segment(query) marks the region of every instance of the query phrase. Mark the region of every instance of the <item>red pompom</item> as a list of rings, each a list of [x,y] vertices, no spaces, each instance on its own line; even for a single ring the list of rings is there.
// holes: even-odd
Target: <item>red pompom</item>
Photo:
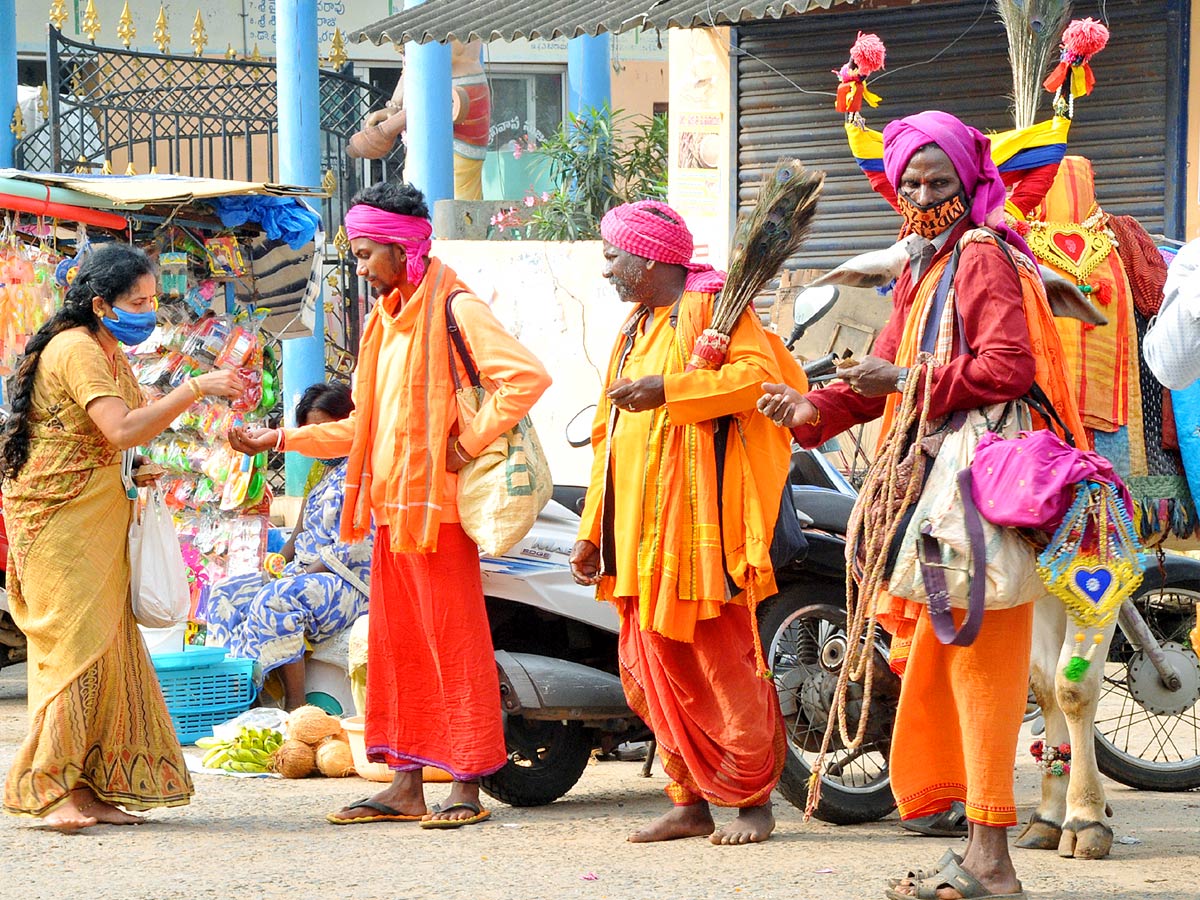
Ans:
[[[1109,30],[1103,23],[1089,17],[1082,19],[1072,20],[1065,29],[1062,36],[1063,58],[1071,57],[1085,62],[1105,47],[1109,38]]]
[[[857,66],[861,75],[865,77],[876,71],[884,68],[885,62],[886,49],[881,39],[876,34],[866,34],[859,32],[857,38],[850,51],[850,58]]]

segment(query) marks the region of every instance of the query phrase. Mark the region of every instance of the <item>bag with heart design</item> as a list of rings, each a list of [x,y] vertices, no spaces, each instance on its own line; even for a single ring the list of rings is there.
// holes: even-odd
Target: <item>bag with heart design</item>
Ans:
[[[1077,681],[1086,673],[1098,648],[1105,643],[1106,630],[1118,613],[1122,603],[1136,591],[1143,579],[1143,567],[1140,558],[1143,548],[1130,519],[1119,482],[1088,479],[1076,487],[1074,500],[1047,546],[1038,557],[1038,571],[1050,594],[1061,600],[1074,627],[1076,645],[1063,673],[1068,680]]]

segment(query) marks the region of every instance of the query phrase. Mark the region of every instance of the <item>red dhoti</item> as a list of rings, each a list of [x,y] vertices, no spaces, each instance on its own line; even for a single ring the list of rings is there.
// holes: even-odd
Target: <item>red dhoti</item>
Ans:
[[[499,770],[506,762],[498,679],[481,583],[478,549],[457,522],[441,524],[435,553],[391,553],[387,526],[377,527],[371,575],[365,740],[368,758],[400,771],[416,770],[427,764],[450,772],[456,780],[469,781]]]
[[[638,627],[638,603],[635,597],[623,599],[619,649],[622,683],[631,708],[653,729],[665,771],[672,781],[665,791],[676,805],[689,805],[702,800],[726,807],[749,807],[766,803],[782,772],[785,759],[785,738],[774,685],[756,674],[750,615],[746,607],[727,603],[718,617],[697,622],[693,643],[672,640]]]

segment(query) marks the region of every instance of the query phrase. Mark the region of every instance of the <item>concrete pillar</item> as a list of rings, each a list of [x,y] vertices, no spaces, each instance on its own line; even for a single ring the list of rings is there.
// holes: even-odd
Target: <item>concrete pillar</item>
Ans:
[[[611,106],[610,34],[602,33],[594,36],[584,35],[568,40],[568,97],[569,111],[576,114],[586,109]]]
[[[276,8],[277,30],[276,39],[280,180],[284,183],[318,187],[321,183],[320,122],[316,0],[278,0]],[[294,410],[300,396],[310,384],[325,381],[324,338],[324,293],[318,299],[313,333],[310,337],[287,339],[282,342],[283,390],[286,424],[295,426]],[[286,493],[294,496],[302,494],[310,466],[310,460],[289,452],[286,458]],[[337,223],[325,223],[325,229],[335,228]]]
[[[17,86],[18,80],[17,65],[16,12],[16,0],[0,0],[0,167],[10,167],[14,165],[15,137],[10,129],[17,102]]]
[[[409,41],[404,47],[404,107],[407,113],[405,179],[421,190],[431,211],[436,201],[454,198],[452,97],[451,92],[451,51],[449,45],[431,42],[423,45]],[[406,0],[405,8],[413,8],[423,0]]]

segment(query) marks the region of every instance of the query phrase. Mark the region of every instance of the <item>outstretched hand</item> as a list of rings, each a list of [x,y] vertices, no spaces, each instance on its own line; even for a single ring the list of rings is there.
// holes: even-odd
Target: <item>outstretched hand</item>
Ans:
[[[896,383],[902,369],[895,364],[874,356],[866,356],[860,364],[837,370],[837,377],[847,383],[854,392],[866,397],[876,397],[885,396],[896,391]]]
[[[792,428],[815,421],[818,417],[818,410],[807,397],[788,385],[777,383],[765,383],[761,386],[764,392],[757,403],[757,409],[776,424],[788,428]]]
[[[234,426],[229,429],[227,437],[231,446],[236,451],[250,455],[260,452],[273,449],[277,442],[279,433],[277,429],[265,428],[258,426]]]

